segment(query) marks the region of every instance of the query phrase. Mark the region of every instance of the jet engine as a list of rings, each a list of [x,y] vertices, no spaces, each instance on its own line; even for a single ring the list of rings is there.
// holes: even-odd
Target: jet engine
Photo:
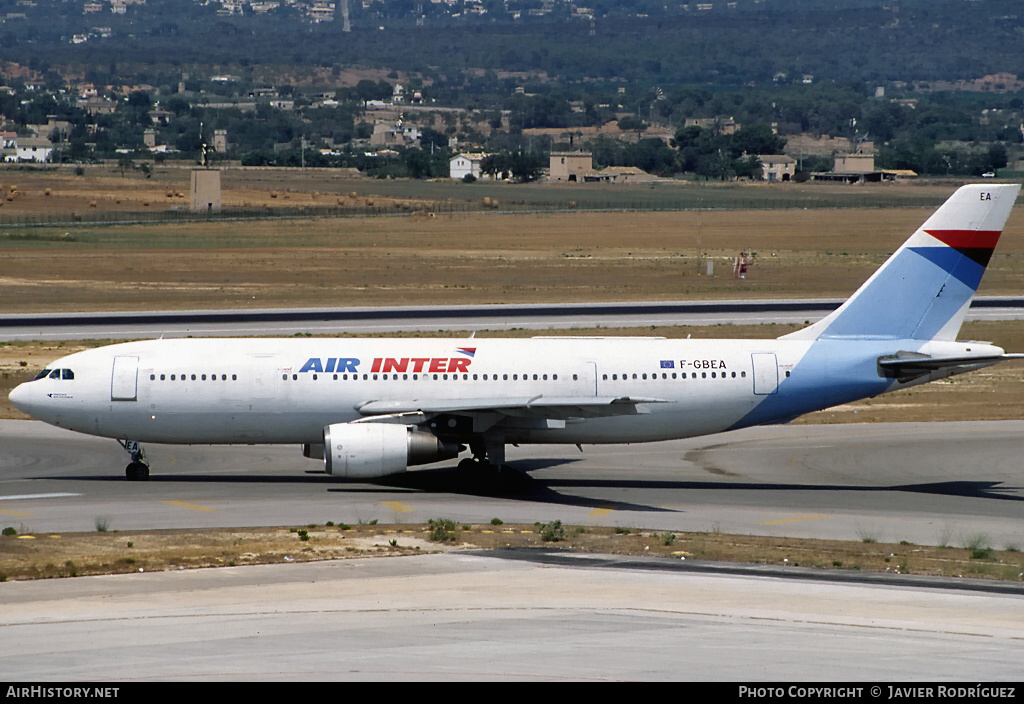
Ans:
[[[403,472],[410,466],[435,462],[456,457],[463,448],[457,444],[445,441],[428,432],[422,431],[414,426],[382,423],[343,423],[327,426],[324,430],[324,456],[326,472],[331,475],[346,478],[374,478]]]

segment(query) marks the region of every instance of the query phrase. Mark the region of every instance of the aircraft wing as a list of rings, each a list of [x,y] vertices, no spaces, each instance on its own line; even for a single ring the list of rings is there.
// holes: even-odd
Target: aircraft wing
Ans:
[[[563,419],[644,414],[641,404],[668,403],[666,399],[626,396],[538,396],[513,398],[507,397],[464,399],[424,399],[381,401],[369,401],[357,407],[358,412],[364,416],[363,421],[377,420],[378,416],[414,417],[418,414],[425,416],[443,414],[470,415],[489,413],[509,416]]]

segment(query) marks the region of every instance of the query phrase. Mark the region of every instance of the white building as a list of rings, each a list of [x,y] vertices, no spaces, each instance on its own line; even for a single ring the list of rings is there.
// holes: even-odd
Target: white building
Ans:
[[[49,161],[53,149],[53,145],[48,139],[40,137],[17,137],[15,144],[15,160],[21,162],[32,162],[43,163]]]
[[[460,180],[469,174],[479,180],[483,176],[481,168],[482,161],[486,158],[487,154],[458,154],[450,160],[450,178]]]

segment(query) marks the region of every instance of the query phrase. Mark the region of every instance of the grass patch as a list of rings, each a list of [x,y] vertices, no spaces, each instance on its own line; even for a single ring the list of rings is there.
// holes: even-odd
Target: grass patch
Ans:
[[[629,533],[606,527],[583,529],[556,521],[539,525],[505,525],[498,531],[489,524],[463,524],[441,517],[425,524],[358,525],[345,529],[325,526],[305,529],[310,541],[296,541],[297,529],[280,528],[142,531],[114,533],[41,534],[25,540],[15,534],[0,538],[0,573],[13,580],[161,570],[417,554],[467,548],[545,547],[615,555],[634,555],[668,559],[689,558],[736,563],[800,566],[826,570],[853,570],[1018,581],[1024,580],[1024,559],[1020,552],[995,550],[986,546],[966,548],[818,540],[711,533],[666,532],[633,528]],[[974,558],[974,549],[986,549],[987,558]],[[125,554],[125,543],[132,543],[130,557]]]

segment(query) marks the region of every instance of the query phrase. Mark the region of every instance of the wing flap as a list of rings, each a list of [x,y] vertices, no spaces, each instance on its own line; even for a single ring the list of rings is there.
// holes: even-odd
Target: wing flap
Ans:
[[[369,401],[356,408],[368,420],[376,416],[433,415],[448,413],[462,415],[471,415],[479,413],[495,413],[507,416],[527,416],[560,419],[625,415],[634,415],[645,412],[640,406],[644,404],[669,403],[664,399],[643,397],[597,396],[541,396],[513,398],[502,397],[467,399],[415,399],[409,400]]]

